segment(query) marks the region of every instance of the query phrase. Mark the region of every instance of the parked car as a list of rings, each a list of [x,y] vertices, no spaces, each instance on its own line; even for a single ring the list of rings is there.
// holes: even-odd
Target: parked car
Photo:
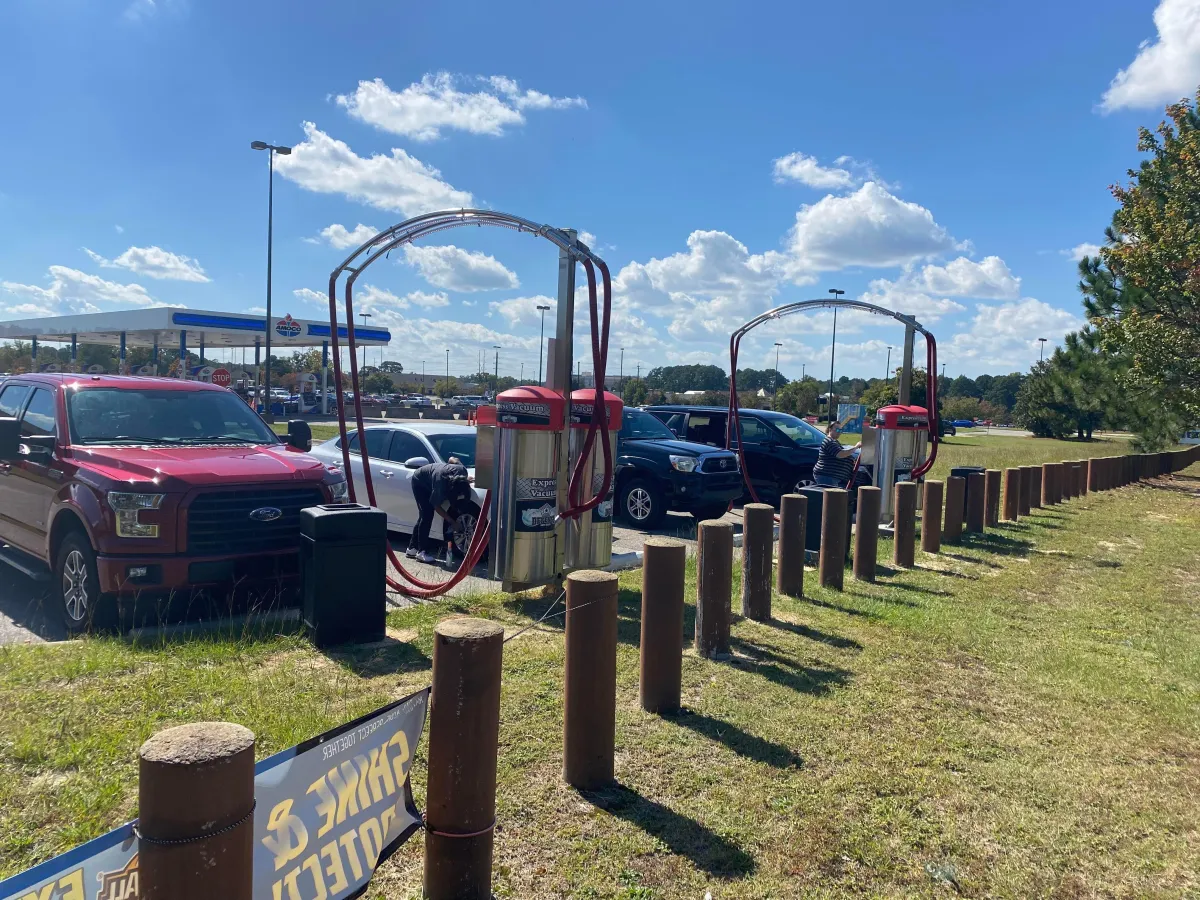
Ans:
[[[744,444],[745,465],[760,501],[777,505],[782,495],[812,481],[814,468],[825,434],[818,427],[789,414],[757,409],[740,409],[739,416]],[[676,435],[682,439],[715,447],[724,447],[728,410],[723,407],[707,406],[664,405],[646,407],[647,411],[659,419]]]
[[[977,426],[974,420],[966,419],[959,419],[957,420],[952,420],[951,424],[957,428],[972,428]]]
[[[425,409],[432,408],[433,404],[426,396],[412,395],[403,401],[402,405],[407,408]]]
[[[411,533],[419,516],[411,485],[413,471],[432,462],[446,462],[452,456],[459,459],[473,480],[475,460],[475,430],[446,422],[428,421],[409,421],[403,424],[369,425],[365,430],[377,506],[387,513],[389,530]],[[452,539],[459,553],[465,553],[481,509],[484,491],[475,489],[475,503],[463,504],[452,511],[453,525],[449,525],[439,516],[435,517],[430,538],[443,542]],[[367,502],[363,478],[359,435],[356,429],[348,434],[352,473],[358,502]],[[336,437],[313,448],[312,455],[328,465],[344,466],[341,438]]]
[[[728,451],[701,444],[681,440],[656,417],[639,409],[626,408],[623,412],[622,426],[618,435],[617,456],[614,461],[616,513],[629,523],[641,528],[651,529],[659,526],[668,511],[689,512],[698,519],[717,518],[724,514],[730,501],[741,496],[742,484],[736,456]]]
[[[295,586],[299,568],[300,509],[321,503],[343,501],[347,495],[344,473],[307,454],[312,436],[305,422],[297,422],[284,442],[233,391],[201,382],[167,378],[33,374],[6,379],[0,387],[0,560],[36,579],[49,577],[49,598],[70,632],[118,626],[119,595],[159,595],[237,585]]]
[[[954,422],[942,419],[939,419],[939,432],[940,436],[956,436],[957,430]]]

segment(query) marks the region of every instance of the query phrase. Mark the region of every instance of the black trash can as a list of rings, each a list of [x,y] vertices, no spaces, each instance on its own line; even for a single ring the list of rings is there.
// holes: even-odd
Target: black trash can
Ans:
[[[951,468],[950,477],[962,477],[967,483],[964,487],[964,503],[961,512],[961,521],[965,524],[966,516],[966,510],[969,504],[968,492],[970,483],[966,476],[975,473],[984,474],[986,471],[985,467],[977,466],[960,466]],[[984,506],[986,510],[986,496]]]
[[[382,640],[385,634],[387,543],[387,516],[382,510],[357,504],[324,504],[301,510],[302,618],[315,646],[319,648],[347,642],[365,643]]]
[[[798,493],[808,498],[807,507],[805,533],[805,551],[815,555],[819,552],[821,539],[824,492],[836,488],[832,486],[813,485],[799,489]],[[850,558],[851,534],[851,522],[852,516],[847,514],[846,541],[846,559]]]

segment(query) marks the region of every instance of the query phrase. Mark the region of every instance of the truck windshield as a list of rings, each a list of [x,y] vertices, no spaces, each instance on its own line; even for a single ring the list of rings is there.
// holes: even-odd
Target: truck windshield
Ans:
[[[676,440],[677,436],[672,432],[656,417],[640,410],[632,409],[625,409],[622,413],[622,424],[620,435],[623,439],[634,440]]]
[[[247,405],[234,394],[223,391],[91,388],[67,391],[67,410],[72,444],[277,444],[280,440]]]

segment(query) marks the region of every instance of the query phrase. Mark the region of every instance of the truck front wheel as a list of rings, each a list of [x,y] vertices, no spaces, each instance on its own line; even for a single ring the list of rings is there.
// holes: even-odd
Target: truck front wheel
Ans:
[[[115,629],[118,623],[117,604],[115,595],[101,593],[94,552],[86,536],[74,530],[64,538],[58,549],[55,561],[52,595],[57,598],[67,631],[73,635],[89,631],[110,631]]]

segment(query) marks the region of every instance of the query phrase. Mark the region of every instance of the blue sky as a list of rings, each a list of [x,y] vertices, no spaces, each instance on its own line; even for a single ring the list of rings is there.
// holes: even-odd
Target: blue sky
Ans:
[[[1100,241],[1114,205],[1107,187],[1137,163],[1136,130],[1200,84],[1200,0],[898,4],[874,0],[850,4],[607,3],[573,19],[563,4],[238,3],[223,0],[9,0],[1,13],[4,138],[0,143],[0,319],[163,303],[237,312],[264,305],[266,157],[247,146],[255,138],[297,147],[276,172],[274,313],[320,317],[307,292],[320,291],[351,241],[422,211],[473,203],[587,233],[618,277],[610,372],[625,348],[625,370],[686,361],[727,364],[728,333],[749,316],[783,302],[825,295],[829,287],[916,315],[935,332],[948,375],[1021,370],[1037,359],[1039,336],[1056,341],[1081,322],[1073,254]],[[410,369],[439,368],[449,346],[454,372],[474,371],[480,351],[500,343],[502,374],[537,369],[537,304],[555,293],[555,249],[547,242],[505,231],[460,229],[439,236],[364,273],[359,303],[394,331],[388,354]],[[779,340],[783,373],[828,375],[830,321],[824,313],[765,325],[743,348],[742,365],[770,366]],[[883,375],[887,347],[902,337],[892,320],[839,317],[838,375]]]

